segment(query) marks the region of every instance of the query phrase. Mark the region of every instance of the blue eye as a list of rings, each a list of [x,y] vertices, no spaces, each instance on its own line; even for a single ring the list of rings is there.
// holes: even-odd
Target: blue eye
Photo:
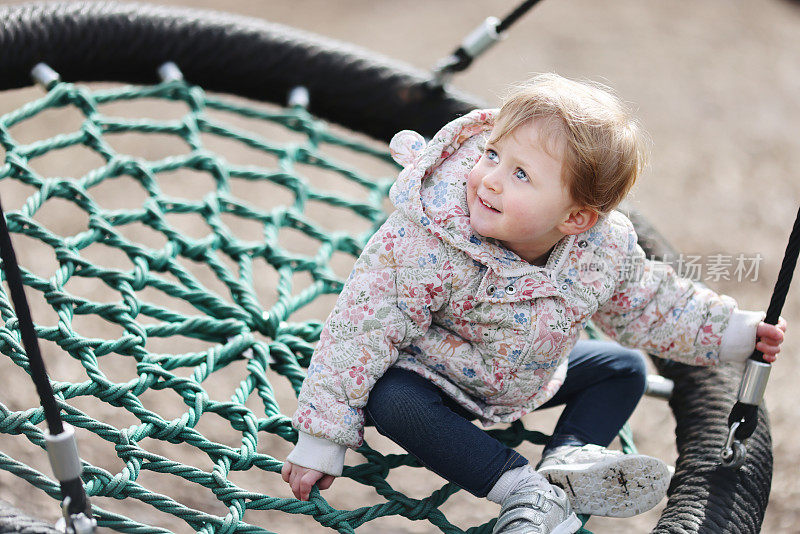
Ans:
[[[518,180],[523,181],[529,181],[529,179],[527,173],[523,170],[519,168],[514,172],[514,175]]]
[[[499,157],[497,153],[493,150],[488,148],[485,152],[485,156],[491,161],[495,162],[499,161]]]

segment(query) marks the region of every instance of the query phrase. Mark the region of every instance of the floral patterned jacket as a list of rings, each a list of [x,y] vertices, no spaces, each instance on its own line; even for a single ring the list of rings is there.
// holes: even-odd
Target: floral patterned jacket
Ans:
[[[293,423],[301,438],[289,461],[336,475],[340,474],[346,447],[356,448],[362,443],[365,403],[374,384],[392,364],[413,371],[429,379],[486,423],[515,421],[553,397],[565,378],[567,358],[588,319],[621,344],[694,365],[710,365],[722,359],[746,359],[755,344],[755,328],[763,314],[737,311],[735,301],[677,276],[669,266],[647,260],[629,220],[619,212],[612,212],[583,234],[564,237],[554,248],[543,268],[531,265],[495,241],[472,233],[465,194],[466,175],[481,155],[480,143],[493,124],[494,110],[478,110],[446,124],[428,144],[416,132],[404,131],[396,135],[390,145],[394,159],[405,166],[389,194],[396,210],[366,245],[325,325],[301,391]]]

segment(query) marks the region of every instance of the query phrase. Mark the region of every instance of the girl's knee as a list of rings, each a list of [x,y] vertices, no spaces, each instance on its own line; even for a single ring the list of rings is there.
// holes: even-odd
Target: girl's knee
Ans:
[[[637,375],[646,376],[647,370],[644,355],[639,351],[631,349],[623,348],[618,359],[623,365],[623,369],[627,371],[631,374]]]
[[[640,389],[642,394],[645,390],[647,377],[647,368],[644,355],[640,352],[635,350],[625,348],[621,348],[619,355],[615,360],[616,365],[620,374],[629,377],[630,381]]]
[[[369,419],[382,434],[385,430],[390,431],[394,427],[404,427],[412,423],[415,418],[423,417],[429,400],[426,395],[413,385],[402,379],[397,380],[390,376],[385,376],[376,383],[370,393],[366,407],[366,412]]]
[[[405,396],[402,391],[402,387],[396,387],[391,384],[387,384],[383,383],[379,380],[370,392],[366,408],[367,413],[370,419],[375,423],[379,425],[383,424],[385,420],[391,420],[395,411],[399,409],[399,406],[405,404]]]

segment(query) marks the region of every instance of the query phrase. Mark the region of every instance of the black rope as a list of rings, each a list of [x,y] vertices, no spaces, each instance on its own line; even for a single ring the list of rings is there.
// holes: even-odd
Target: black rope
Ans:
[[[778,323],[781,311],[786,299],[800,252],[800,210],[799,208],[787,245],[786,249],[764,322],[774,325]],[[737,421],[739,425],[734,435],[737,440],[743,440],[749,438],[757,428],[758,409],[757,405],[737,401],[732,408],[728,420],[729,429]],[[765,363],[762,352],[756,349],[752,353],[749,358],[758,362]]]
[[[765,317],[764,322],[773,325],[777,324],[789,290],[800,252],[800,210],[799,208],[787,245],[779,272]],[[763,357],[763,353],[756,348],[748,358],[762,363],[766,363]]]
[[[777,324],[791,283],[800,252],[800,208],[791,232],[782,263],[769,305],[766,313],[765,322],[773,325]],[[755,352],[750,358],[763,362],[763,355],[758,350],[758,357]]]
[[[54,394],[45,369],[27,300],[25,296],[21,274],[6,223],[4,212],[0,203],[0,255],[17,317],[23,345],[28,358],[31,376],[35,385],[47,422],[50,434],[57,435],[63,433],[63,426]]]
[[[57,403],[42,358],[29,307],[25,294],[21,274],[6,222],[4,212],[0,202],[0,256],[16,314],[24,348],[29,362],[30,372],[42,405],[50,434],[56,436],[65,432]],[[91,518],[92,512],[80,477],[69,480],[59,480],[62,497],[69,497],[67,512],[71,515],[82,513]]]
[[[452,75],[453,73],[465,71],[472,63],[475,57],[466,50],[460,45],[452,54],[440,62],[440,64],[434,69],[434,73],[438,82],[435,83],[441,83],[439,77]],[[495,28],[498,35],[506,31],[510,26],[516,22],[535,5],[542,0],[526,0],[519,5],[499,22]]]
[[[535,5],[542,0],[526,0],[500,21],[497,27],[497,32],[501,33],[505,31]]]

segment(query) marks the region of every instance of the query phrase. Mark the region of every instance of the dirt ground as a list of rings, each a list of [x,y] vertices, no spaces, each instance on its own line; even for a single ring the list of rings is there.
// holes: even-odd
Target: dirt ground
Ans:
[[[702,257],[704,283],[735,298],[743,309],[766,309],[800,197],[800,134],[800,4],[784,0],[675,0],[671,2],[545,0],[511,29],[507,38],[454,80],[454,85],[495,104],[508,85],[543,70],[604,82],[631,104],[652,139],[649,166],[630,199],[679,251]],[[446,54],[487,15],[503,16],[518,4],[517,0],[458,1],[314,0],[274,1],[255,0],[159,0],[163,4],[219,9],[290,25],[359,45],[427,70]],[[790,332],[768,386],[766,401],[771,417],[775,462],[773,485],[763,533],[800,533],[800,484],[797,477],[800,454],[800,419],[794,394],[800,367],[800,340],[795,333],[800,316],[800,287],[794,287],[783,311]],[[673,422],[665,402],[645,398],[632,423],[640,451],[675,462]],[[498,512],[495,506],[460,493],[445,506],[445,513],[462,528],[483,522]],[[41,517],[56,518],[52,502],[13,486],[14,478],[0,471],[0,497]],[[705,277],[715,254],[733,258],[740,254],[750,258],[761,255],[757,273],[738,281],[731,266],[728,280]],[[248,515],[248,521],[277,532],[330,532],[310,520],[275,512]],[[652,511],[629,520],[591,519],[588,527],[596,533],[647,533],[657,520],[664,503]],[[395,487],[412,496],[424,496],[441,485],[442,479],[403,467],[390,478]],[[347,507],[381,501],[354,483],[343,479],[325,494],[333,506]],[[385,518],[367,524],[357,532],[431,532],[431,525]],[[225,511],[190,487],[170,487],[178,482],[155,479],[149,482],[177,491],[185,504],[225,515]],[[16,410],[23,406],[24,384],[5,363],[0,366],[9,387],[0,388],[0,400]],[[122,466],[103,440],[88,438],[88,459],[116,473]],[[0,435],[0,449],[49,473],[37,451],[27,451],[18,439]],[[244,487],[288,498],[289,493],[274,477],[267,480],[242,474],[235,480]],[[0,94],[0,115],[41,94],[37,89]],[[181,455],[182,461],[209,469],[201,455],[169,444],[153,444],[166,455]],[[280,459],[289,451],[281,439],[258,444]],[[529,427],[551,428],[555,413],[525,420]],[[210,395],[230,396],[229,383],[209,384]],[[279,389],[283,413],[291,414],[291,394]],[[187,532],[156,514],[150,524]],[[201,430],[225,443],[226,437],[211,423]],[[371,442],[383,452],[393,452],[394,446],[373,436]],[[133,512],[109,498],[100,505],[118,511]],[[148,400],[170,413],[170,401],[157,397]],[[61,368],[50,355],[48,363],[67,376],[75,369]],[[21,254],[35,263],[37,251],[30,249]],[[157,151],[164,148],[153,142],[141,149]],[[114,419],[116,428],[136,422]],[[535,446],[521,450],[535,459]],[[324,317],[327,300],[315,311]],[[57,170],[60,161],[45,163]]]

